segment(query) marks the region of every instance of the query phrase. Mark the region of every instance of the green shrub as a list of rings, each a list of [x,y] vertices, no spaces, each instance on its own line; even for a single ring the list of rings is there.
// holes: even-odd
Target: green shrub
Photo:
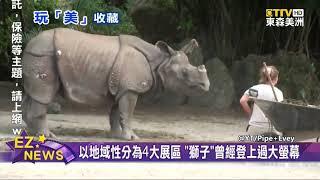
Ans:
[[[137,34],[136,28],[132,22],[131,18],[127,14],[125,8],[120,8],[113,6],[109,3],[102,0],[78,0],[70,1],[62,0],[58,1],[46,0],[39,1],[25,1],[23,14],[24,20],[25,29],[24,38],[25,38],[24,42],[27,43],[29,40],[40,32],[49,29],[60,27],[66,27],[79,30],[85,32],[99,34],[108,35],[131,34]],[[54,13],[55,9],[68,10],[74,10],[78,11],[79,15],[79,21],[81,21],[83,16],[88,16],[88,22],[87,26],[75,25],[67,25],[67,26],[62,23],[62,17],[56,20],[54,17]],[[118,12],[120,19],[120,23],[116,25],[97,25],[93,23],[93,14],[96,12]],[[33,23],[33,10],[45,10],[49,11],[50,21],[49,25],[44,26],[40,26]]]

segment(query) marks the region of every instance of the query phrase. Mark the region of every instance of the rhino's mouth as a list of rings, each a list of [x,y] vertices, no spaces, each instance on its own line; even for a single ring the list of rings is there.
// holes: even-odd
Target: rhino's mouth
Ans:
[[[205,92],[209,90],[209,89],[208,85],[204,82],[197,82],[199,83],[190,84],[189,87],[194,90],[201,91]]]
[[[206,88],[207,90],[207,86],[206,83],[202,82],[201,82],[197,84],[199,85],[199,87],[205,90]]]

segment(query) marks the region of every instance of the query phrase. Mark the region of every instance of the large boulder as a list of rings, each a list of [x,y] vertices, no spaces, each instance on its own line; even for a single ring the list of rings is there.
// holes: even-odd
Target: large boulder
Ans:
[[[262,66],[263,61],[268,63],[266,64],[270,64],[270,57],[257,55],[253,54],[249,54],[249,55],[241,60],[235,61],[233,62],[231,70],[231,74],[234,81],[235,95],[234,103],[239,104],[239,99],[248,88],[258,83],[259,77],[259,71]]]
[[[129,14],[132,18],[133,22],[143,39],[149,42],[154,43],[159,40],[163,40],[170,43],[175,41],[180,33],[178,31],[178,19],[175,12],[174,5],[172,1],[158,0],[160,1],[139,0],[131,1],[129,8]]]
[[[251,54],[241,60],[234,62],[232,66],[232,76],[234,80],[235,84],[236,95],[235,102],[238,104],[239,99],[243,94],[245,90],[258,83],[259,77],[259,71],[263,66],[263,62],[267,62],[267,65],[272,65],[276,66],[279,71],[279,80],[277,86],[279,88],[283,91],[284,96],[286,99],[290,99],[301,100],[305,102],[312,103],[316,103],[320,102],[320,87],[319,80],[316,75],[315,68],[311,59],[307,58],[306,54],[290,52],[279,51],[275,54],[271,55],[257,55]]]
[[[233,101],[234,97],[234,86],[233,81],[227,67],[225,65],[219,58],[212,58],[214,59],[209,59],[205,64],[210,82],[210,88],[208,92],[201,96],[197,97],[189,97],[188,102],[189,105],[194,106],[198,106],[207,107],[211,109],[218,110],[228,109],[231,105]]]

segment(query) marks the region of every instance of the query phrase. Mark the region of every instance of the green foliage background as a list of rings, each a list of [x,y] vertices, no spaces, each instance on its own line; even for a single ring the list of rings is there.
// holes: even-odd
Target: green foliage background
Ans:
[[[172,34],[180,38],[167,37],[168,40],[180,41],[190,38],[196,38],[201,46],[204,60],[219,57],[231,69],[235,62],[251,54],[263,55],[276,53],[281,50],[286,54],[295,51],[295,55],[287,55],[274,58],[274,63],[280,70],[281,74],[279,87],[285,91],[288,97],[306,100],[311,102],[320,101],[320,5],[320,1],[314,0],[299,1],[295,0],[266,0],[262,1],[250,0],[167,0],[52,0],[23,0],[23,9],[19,16],[23,24],[24,45],[41,31],[57,27],[66,27],[62,23],[62,18],[54,20],[54,9],[69,10],[78,10],[81,19],[86,14],[89,21],[87,26],[71,25],[67,27],[91,33],[109,35],[127,34],[142,35],[137,29],[138,25],[148,28],[146,23],[135,24],[130,14],[131,10],[140,5],[158,7],[163,12],[171,12],[175,14],[170,18],[175,19],[177,31]],[[9,64],[11,44],[11,24],[15,18],[11,9],[11,0],[2,0],[0,6],[0,80],[10,80]],[[301,28],[265,28],[265,9],[270,7],[277,8],[305,8],[305,26]],[[104,12],[108,11],[119,12],[121,24],[106,26],[93,24],[93,13],[99,11]],[[46,26],[39,26],[33,23],[33,14],[34,10],[48,10],[50,15],[50,24]],[[152,31],[143,34],[150,35],[159,33]],[[155,19],[151,19],[152,22],[161,23]]]
[[[54,13],[55,9],[68,10],[77,10],[79,13],[79,20],[81,20],[84,15],[88,16],[88,26],[72,25],[68,25],[67,27],[87,32],[91,33],[109,35],[130,34],[137,35],[137,31],[130,17],[127,13],[127,3],[120,6],[115,6],[112,1],[94,0],[28,0],[24,0],[21,20],[23,24],[23,38],[24,45],[33,37],[42,31],[58,27],[66,27],[62,22],[62,17],[56,20],[54,17]],[[0,30],[0,65],[8,66],[8,59],[10,59],[11,35],[11,25],[14,18],[10,16],[14,13],[11,10],[11,0],[5,0],[2,5],[0,12],[2,11],[0,22],[1,27]],[[117,25],[96,25],[92,22],[93,18],[93,12],[118,12],[120,17],[121,22]],[[45,10],[49,11],[50,21],[49,25],[41,26],[33,23],[33,10]]]

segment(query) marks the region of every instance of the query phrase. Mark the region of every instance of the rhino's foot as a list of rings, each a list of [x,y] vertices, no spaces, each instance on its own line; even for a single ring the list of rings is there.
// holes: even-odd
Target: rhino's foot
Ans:
[[[137,140],[140,138],[131,130],[124,130],[126,131],[122,131],[121,136],[120,138],[126,140],[132,141],[133,140]]]
[[[37,136],[43,135],[47,138],[51,138],[56,139],[57,137],[54,133],[49,130],[40,130],[42,131],[38,131],[34,133],[36,137]]]

